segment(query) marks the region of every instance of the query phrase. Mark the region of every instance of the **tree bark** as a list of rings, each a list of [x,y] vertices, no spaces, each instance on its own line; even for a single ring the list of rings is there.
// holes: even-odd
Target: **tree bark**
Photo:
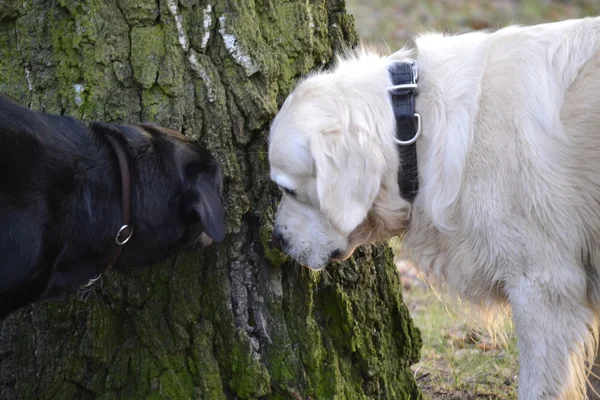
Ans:
[[[198,254],[179,255],[161,265],[133,271],[109,272],[91,288],[63,298],[33,305],[8,317],[0,327],[0,399],[237,399],[348,399],[371,398],[392,399],[421,398],[409,367],[419,359],[421,340],[401,297],[399,280],[388,248],[363,247],[355,258],[315,274],[292,263],[267,245],[278,195],[268,178],[267,141],[269,123],[300,75],[332,61],[334,51],[357,42],[352,20],[340,0],[0,0],[0,90],[31,108],[91,120],[132,123],[149,121],[184,132],[214,152],[224,169],[228,235],[224,243]]]

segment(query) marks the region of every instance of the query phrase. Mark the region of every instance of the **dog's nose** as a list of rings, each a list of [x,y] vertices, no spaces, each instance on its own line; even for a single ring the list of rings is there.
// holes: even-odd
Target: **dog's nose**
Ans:
[[[276,248],[281,251],[283,251],[287,244],[281,232],[277,231],[274,230],[272,234],[271,240],[272,246]]]
[[[341,255],[341,254],[340,250],[337,249],[331,252],[329,259],[331,260],[329,261],[334,260]]]

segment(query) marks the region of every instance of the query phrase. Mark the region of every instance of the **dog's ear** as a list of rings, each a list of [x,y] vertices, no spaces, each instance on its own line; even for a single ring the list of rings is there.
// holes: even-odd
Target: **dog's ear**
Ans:
[[[317,182],[317,191],[321,209],[342,233],[349,234],[364,221],[378,194],[385,169],[386,163],[379,146],[374,144],[370,145],[366,140],[369,136],[358,127],[350,128],[350,132],[343,132],[341,125],[337,124],[309,138],[309,144],[315,162]]]
[[[186,167],[186,177],[192,181],[190,189],[184,193],[181,199],[181,207],[185,217],[189,220],[197,219],[201,224],[205,233],[212,239],[217,242],[221,242],[224,238],[225,234],[225,223],[224,212],[221,200],[222,183],[221,172],[217,163],[212,161],[208,164],[200,163],[192,163]]]

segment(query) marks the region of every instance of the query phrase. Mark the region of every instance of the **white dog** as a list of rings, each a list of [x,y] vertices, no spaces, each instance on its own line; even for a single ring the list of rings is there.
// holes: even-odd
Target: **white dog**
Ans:
[[[403,248],[414,263],[454,293],[480,306],[503,302],[510,304],[520,350],[519,399],[572,399],[584,397],[588,359],[595,354],[600,300],[600,17],[523,27],[512,26],[492,33],[475,32],[459,35],[426,34],[415,39],[415,47],[386,56],[364,47],[340,57],[333,70],[318,72],[301,81],[285,102],[271,127],[269,155],[272,179],[284,192],[276,217],[273,243],[310,268],[320,269],[331,260],[347,258],[358,245],[404,234]],[[393,70],[411,67],[413,81],[394,82]],[[399,187],[410,187],[418,170],[418,190],[402,192]],[[413,151],[417,161],[402,159]],[[396,140],[404,134],[403,145]]]

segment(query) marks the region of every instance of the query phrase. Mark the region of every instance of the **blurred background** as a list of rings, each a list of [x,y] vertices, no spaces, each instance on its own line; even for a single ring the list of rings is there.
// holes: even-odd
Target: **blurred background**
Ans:
[[[423,345],[421,362],[414,366],[413,371],[426,399],[462,400],[467,399],[516,399],[516,389],[518,370],[518,354],[515,337],[511,335],[506,345],[494,341],[490,336],[470,325],[455,310],[441,302],[437,295],[418,279],[416,270],[400,259],[397,263],[404,288],[404,299],[422,333]],[[433,29],[455,33],[481,29],[495,29],[510,24],[533,24],[596,15],[600,15],[600,0],[555,1],[547,0],[424,0],[418,1],[396,0],[346,0],[348,12],[354,15],[356,28],[362,40],[367,40],[388,46],[392,52],[402,47],[413,34]]]
[[[356,28],[362,38],[381,43],[387,43],[391,49],[397,49],[415,33],[433,29],[454,32],[463,32],[476,29],[495,29],[510,24],[532,24],[600,14],[600,0],[567,0],[561,1],[541,0],[518,1],[514,0],[433,0],[409,1],[405,0],[346,0],[348,12],[355,16]]]

